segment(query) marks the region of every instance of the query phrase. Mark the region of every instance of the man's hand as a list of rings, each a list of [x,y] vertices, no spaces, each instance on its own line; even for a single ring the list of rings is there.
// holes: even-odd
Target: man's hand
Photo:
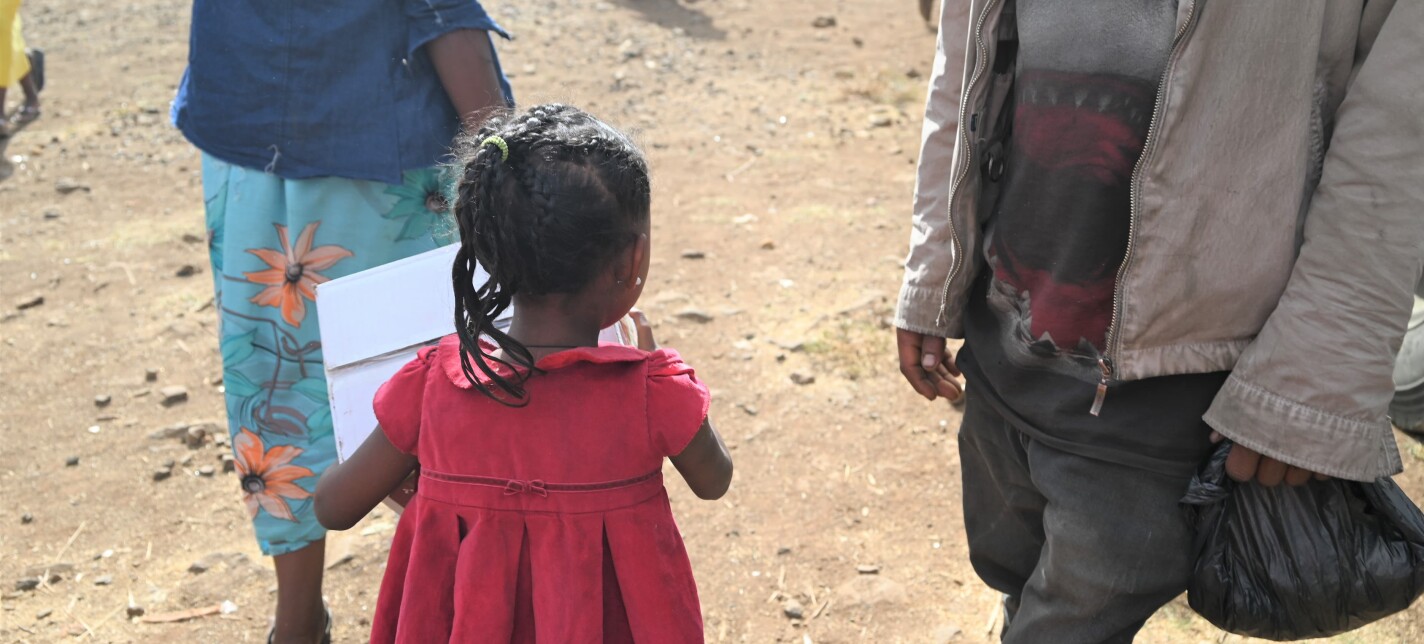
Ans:
[[[1226,472],[1234,481],[1247,482],[1254,478],[1259,484],[1269,487],[1273,487],[1283,482],[1293,487],[1303,485],[1311,479],[1324,480],[1330,477],[1298,467],[1289,465],[1270,457],[1264,456],[1253,450],[1239,444],[1232,444],[1226,463]],[[1213,443],[1220,442],[1224,437],[1214,431],[1211,438]]]
[[[941,396],[952,402],[957,402],[964,393],[957,379],[962,375],[945,349],[945,339],[896,328],[896,336],[900,371],[918,394],[932,401]]]

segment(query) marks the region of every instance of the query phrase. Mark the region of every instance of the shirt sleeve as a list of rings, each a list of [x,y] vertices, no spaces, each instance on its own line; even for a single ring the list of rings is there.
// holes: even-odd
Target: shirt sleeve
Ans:
[[[473,29],[494,32],[507,39],[510,35],[503,30],[476,0],[404,0],[404,12],[408,19],[408,56],[429,42],[447,33],[463,29]]]
[[[707,417],[710,404],[710,391],[697,379],[692,367],[686,364],[675,351],[663,349],[657,351],[650,357],[647,388],[647,413],[650,437],[655,448],[665,456],[676,456],[684,450],[696,434]]]
[[[436,348],[430,347],[420,351],[415,358],[405,365],[389,380],[378,389],[373,401],[374,412],[381,429],[393,446],[403,453],[412,455],[416,454],[423,407],[423,400],[427,372]]]

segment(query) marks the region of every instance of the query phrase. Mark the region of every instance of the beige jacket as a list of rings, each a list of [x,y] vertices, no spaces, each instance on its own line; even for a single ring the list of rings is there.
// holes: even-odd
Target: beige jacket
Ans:
[[[1391,372],[1424,263],[1424,0],[1180,0],[1179,29],[1161,86],[1147,142],[1133,177],[1130,245],[1118,279],[1115,311],[1106,346],[1111,381],[1228,370],[1233,373],[1205,417],[1206,423],[1239,443],[1287,463],[1337,477],[1368,480],[1402,470],[1386,411],[1392,393]],[[1013,65],[995,59],[1014,38],[1013,0],[972,0],[963,78],[949,69],[946,43],[961,42],[954,4],[945,14],[926,108],[911,243],[896,321],[900,329],[961,338],[963,307],[982,259],[986,152],[996,140],[995,123],[1013,82]]]

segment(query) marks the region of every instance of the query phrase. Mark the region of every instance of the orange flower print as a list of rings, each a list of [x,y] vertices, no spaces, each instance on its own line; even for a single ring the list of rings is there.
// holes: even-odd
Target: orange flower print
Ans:
[[[270,249],[247,249],[269,265],[269,270],[243,273],[250,282],[268,286],[250,300],[260,306],[280,307],[283,319],[290,325],[300,327],[306,315],[306,300],[315,300],[315,286],[330,280],[316,271],[328,269],[341,260],[355,254],[337,244],[312,248],[313,239],[320,222],[313,222],[302,229],[294,248],[289,242],[287,227],[275,223],[281,246],[281,251]]]
[[[235,464],[244,494],[244,498],[250,517],[255,517],[260,507],[272,516],[290,521],[296,521],[286,499],[304,499],[312,494],[294,483],[296,479],[313,476],[313,472],[307,468],[289,464],[305,450],[291,445],[277,446],[265,451],[261,439],[244,426],[234,441],[236,455]]]

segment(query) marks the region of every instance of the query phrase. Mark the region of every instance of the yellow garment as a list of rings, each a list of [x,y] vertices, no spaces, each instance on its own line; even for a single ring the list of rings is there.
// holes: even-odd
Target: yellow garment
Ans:
[[[0,0],[0,88],[7,88],[17,84],[30,70],[30,66],[21,32],[21,22],[18,12],[20,0]]]

